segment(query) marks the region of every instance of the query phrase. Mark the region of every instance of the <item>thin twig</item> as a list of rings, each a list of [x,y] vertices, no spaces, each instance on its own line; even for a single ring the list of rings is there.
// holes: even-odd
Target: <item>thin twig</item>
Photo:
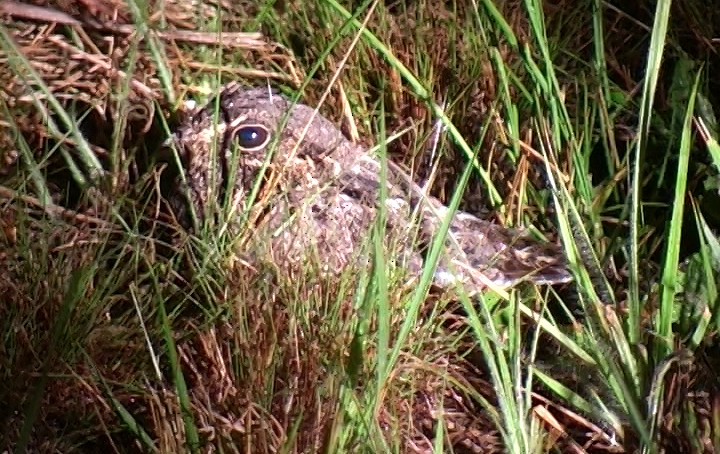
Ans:
[[[2,0],[0,4],[0,15],[6,15],[17,18],[46,23],[54,23],[75,26],[83,26],[97,30],[115,33],[123,35],[137,34],[138,30],[134,25],[128,24],[102,23],[92,19],[79,20],[65,13],[49,7],[36,6],[9,0]],[[171,40],[201,44],[215,44],[233,48],[254,49],[258,50],[267,48],[269,44],[264,39],[262,33],[256,32],[200,32],[192,30],[178,30],[156,31],[149,32],[164,40]]]
[[[45,204],[35,197],[20,194],[12,189],[0,185],[0,199],[9,200],[19,200],[27,204],[38,208],[50,215],[60,217],[65,219],[87,224],[92,224],[103,227],[113,229],[118,227],[111,222],[92,216],[82,214],[55,204]]]

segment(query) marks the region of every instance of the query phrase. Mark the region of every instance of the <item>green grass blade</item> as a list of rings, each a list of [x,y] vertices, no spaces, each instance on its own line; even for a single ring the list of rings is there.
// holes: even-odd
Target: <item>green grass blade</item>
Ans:
[[[630,343],[635,344],[640,342],[642,327],[641,321],[640,268],[639,234],[640,228],[644,223],[642,212],[642,192],[643,166],[645,151],[648,145],[652,113],[666,39],[670,13],[671,0],[658,0],[654,17],[640,107],[637,143],[632,158],[630,200],[630,230],[628,303],[629,307],[628,320],[628,335]]]

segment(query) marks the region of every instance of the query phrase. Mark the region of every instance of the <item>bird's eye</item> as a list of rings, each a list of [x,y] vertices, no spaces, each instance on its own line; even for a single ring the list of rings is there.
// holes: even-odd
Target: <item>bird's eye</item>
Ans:
[[[235,132],[235,139],[239,147],[247,151],[255,151],[265,146],[269,142],[270,136],[268,129],[261,125],[242,125]]]

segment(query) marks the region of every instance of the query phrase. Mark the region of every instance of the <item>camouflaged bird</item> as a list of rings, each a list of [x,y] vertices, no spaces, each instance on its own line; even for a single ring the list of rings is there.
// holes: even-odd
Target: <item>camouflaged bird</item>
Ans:
[[[412,276],[419,276],[429,247],[449,210],[438,200],[425,194],[398,165],[388,162],[385,179],[381,178],[381,163],[368,150],[350,141],[328,120],[306,105],[293,103],[286,97],[267,88],[246,88],[234,82],[224,87],[216,99],[195,113],[176,130],[168,143],[176,145],[184,170],[184,177],[178,177],[170,201],[179,219],[188,226],[191,212],[200,220],[218,211],[219,201],[229,196],[236,213],[243,213],[256,181],[260,185],[265,207],[249,228],[254,229],[251,237],[282,270],[317,261],[326,271],[338,272],[348,266],[366,266],[370,256],[367,242],[383,202],[386,209],[383,236],[388,257]],[[434,276],[434,284],[444,290],[458,286],[471,294],[490,286],[505,288],[524,281],[546,284],[564,283],[571,279],[561,251],[556,245],[539,243],[517,231],[500,226],[458,210],[453,216]]]

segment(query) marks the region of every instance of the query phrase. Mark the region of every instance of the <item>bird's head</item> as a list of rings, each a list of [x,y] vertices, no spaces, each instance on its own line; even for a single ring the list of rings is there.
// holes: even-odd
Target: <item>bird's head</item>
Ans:
[[[285,96],[267,88],[247,88],[233,82],[223,88],[217,97],[182,123],[166,143],[168,151],[176,150],[180,171],[173,185],[170,203],[178,219],[186,226],[192,225],[192,211],[198,221],[203,219],[230,203],[242,203],[257,184],[261,184],[273,169],[282,165],[298,171],[298,162],[321,163],[325,157],[349,143],[335,126],[311,108],[302,104],[294,104]]]

